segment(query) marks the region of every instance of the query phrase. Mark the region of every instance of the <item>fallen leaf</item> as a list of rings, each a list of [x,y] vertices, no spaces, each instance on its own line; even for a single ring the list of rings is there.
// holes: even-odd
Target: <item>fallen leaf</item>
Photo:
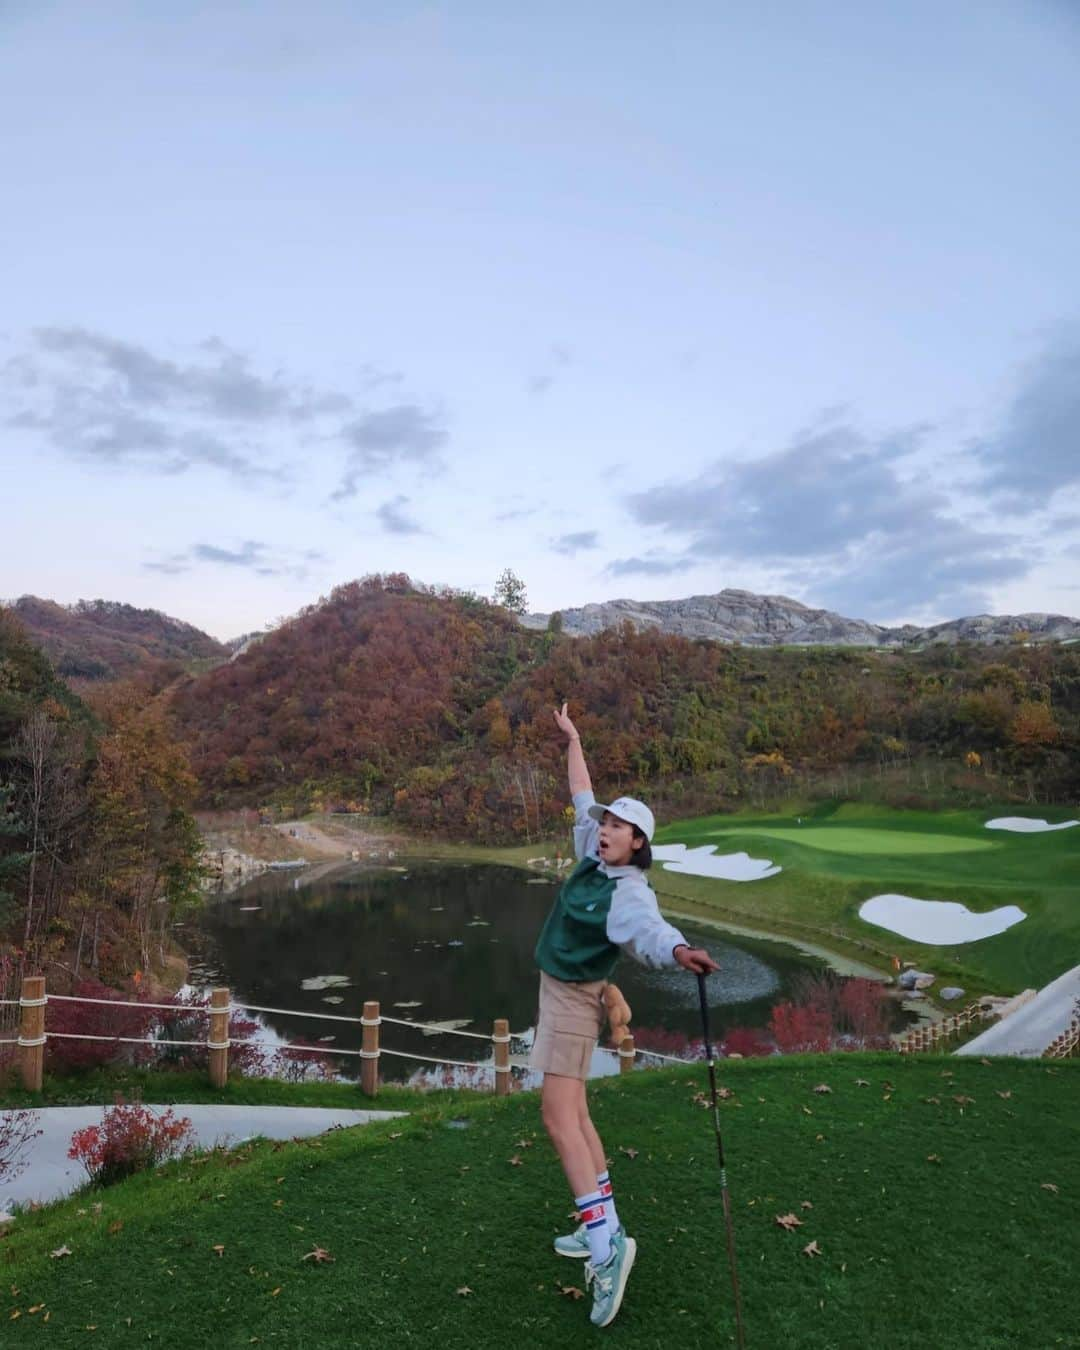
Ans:
[[[631,1147],[620,1146],[619,1151],[632,1160],[638,1156],[639,1151],[635,1148]]]
[[[1059,1189],[1057,1185],[1053,1183],[1041,1183],[1040,1188],[1051,1192],[1055,1194],[1059,1194]]]
[[[516,1154],[507,1160],[511,1166],[520,1166],[524,1165],[520,1155]]]
[[[797,1217],[794,1213],[788,1213],[787,1215],[775,1215],[775,1223],[779,1226],[783,1227],[786,1231],[792,1231],[799,1226],[803,1226],[803,1221]]]
[[[42,1303],[30,1307],[26,1310],[30,1315],[34,1315],[40,1311],[47,1305]]]
[[[871,1081],[859,1078],[855,1080],[855,1086],[869,1086]]]
[[[725,1086],[720,1086],[717,1091],[717,1097],[722,1100],[726,1100],[732,1098],[734,1094],[733,1090]]]
[[[559,1293],[564,1296],[569,1297],[575,1300],[579,1300],[584,1297],[584,1292],[579,1288],[575,1286],[560,1286]]]
[[[824,1253],[819,1249],[816,1239],[802,1249],[803,1253],[804,1254],[810,1257],[821,1255]]]
[[[980,1059],[980,1064],[987,1066],[991,1066],[991,1061],[985,1057]]]
[[[273,1202],[273,1207],[283,1207],[284,1203],[283,1199],[279,1198]]]
[[[305,1261],[311,1259],[317,1264],[325,1262],[332,1262],[335,1260],[326,1249],[316,1245],[311,1252],[304,1255],[300,1260]]]
[[[940,1155],[935,1154],[931,1154],[927,1156],[927,1161],[939,1164],[942,1162]]]
[[[396,1132],[391,1132],[388,1137],[392,1140],[402,1137],[403,1132],[400,1131]]]
[[[534,1143],[530,1140],[523,1139],[516,1141],[514,1147],[520,1149],[524,1149],[532,1147]]]
[[[474,1293],[474,1292],[468,1285],[457,1288],[456,1293],[461,1296],[468,1296]]]
[[[997,1090],[996,1094],[1002,1099],[1008,1100],[1007,1099],[1011,1098],[1011,1090]]]
[[[833,1092],[830,1086],[824,1083],[821,1083],[813,1087],[813,1092],[819,1094],[827,1094]]]
[[[924,1099],[924,1101],[928,1104],[940,1105],[940,1099],[936,1096],[931,1096]]]
[[[223,1255],[225,1248],[223,1244],[215,1244],[212,1248],[217,1254],[220,1259]]]
[[[275,1297],[279,1295],[282,1287],[279,1286],[269,1292],[271,1297]]]
[[[123,1227],[123,1220],[115,1220],[109,1225],[107,1231],[111,1234],[119,1233]]]
[[[50,1257],[55,1259],[70,1256],[72,1253],[71,1249],[65,1244],[59,1248],[50,1252]]]
[[[813,1204],[808,1200],[804,1200],[806,1201],[801,1202],[800,1208],[805,1209],[813,1209]]]
[[[970,1104],[974,1104],[975,1099],[969,1096],[963,1095],[957,1095],[952,1098],[956,1103],[962,1107]]]
[[[805,1114],[809,1115],[813,1114],[812,1110],[804,1105],[801,1109]]]

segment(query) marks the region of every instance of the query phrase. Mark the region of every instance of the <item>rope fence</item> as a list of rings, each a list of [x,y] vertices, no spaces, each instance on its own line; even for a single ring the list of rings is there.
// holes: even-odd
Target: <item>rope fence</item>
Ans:
[[[932,1051],[964,1033],[975,1023],[992,1019],[998,1015],[996,1008],[981,1002],[973,1002],[962,1009],[935,1022],[913,1028],[897,1040],[896,1047],[901,1054]]]
[[[230,1048],[248,1047],[300,1054],[355,1057],[361,1061],[360,1088],[365,1095],[376,1096],[379,1086],[378,1064],[382,1056],[491,1074],[494,1093],[505,1096],[511,1089],[512,1068],[509,1045],[527,1034],[511,1032],[507,1019],[495,1019],[491,1034],[383,1015],[378,1001],[365,1001],[361,1017],[232,1002],[228,988],[213,989],[209,1003],[171,1004],[47,994],[44,976],[23,977],[21,998],[0,1001],[20,1009],[19,1036],[0,1040],[0,1045],[18,1046],[22,1085],[30,1091],[42,1091],[45,1046],[51,1039],[152,1046],[159,1049],[192,1048],[208,1050],[210,1083],[220,1089],[227,1084]],[[45,1014],[50,1001],[173,1013],[176,1017],[207,1016],[209,1020],[206,1040],[46,1031]],[[254,1037],[230,1037],[229,1018],[240,1011],[310,1018],[362,1026],[362,1049],[292,1043],[281,1045]],[[380,1044],[380,1029],[383,1023],[444,1035],[485,1041],[493,1047],[491,1060],[467,1061],[405,1051]],[[674,1063],[688,1062],[677,1057],[650,1050],[636,1051],[633,1036],[626,1036],[617,1048],[596,1047],[618,1058],[620,1073],[633,1070],[638,1053]]]

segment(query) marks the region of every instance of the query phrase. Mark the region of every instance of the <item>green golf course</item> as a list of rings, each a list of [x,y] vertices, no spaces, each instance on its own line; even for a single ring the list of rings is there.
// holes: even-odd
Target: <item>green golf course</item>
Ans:
[[[1006,994],[1044,985],[1074,965],[1080,952],[1080,828],[1024,834],[985,829],[985,822],[997,816],[1023,814],[1056,822],[1076,818],[1076,809],[1053,808],[931,812],[895,810],[881,806],[829,803],[796,815],[716,815],[681,821],[658,830],[656,843],[715,848],[717,855],[743,851],[784,869],[776,875],[753,881],[729,881],[671,871],[658,862],[650,877],[665,906],[805,939],[887,968],[893,955],[938,974],[938,985],[959,984],[971,997],[990,992]],[[1004,933],[954,946],[925,945],[863,921],[857,912],[864,901],[883,892],[963,904],[976,914],[1016,904],[1027,917]]]

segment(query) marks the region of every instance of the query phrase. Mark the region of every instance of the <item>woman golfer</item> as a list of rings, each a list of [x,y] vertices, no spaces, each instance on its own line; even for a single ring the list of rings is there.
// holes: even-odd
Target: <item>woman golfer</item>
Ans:
[[[603,992],[621,950],[649,967],[681,967],[696,974],[720,969],[705,950],[691,948],[681,933],[664,920],[644,874],[650,864],[654,818],[647,805],[624,796],[607,806],[596,804],[579,736],[563,705],[554,720],[568,738],[568,777],[576,818],[574,837],[577,866],[563,885],[538,940],[534,956],[540,968],[539,1018],[529,1066],[543,1073],[542,1120],[558,1153],[581,1220],[576,1232],[554,1239],[557,1253],[586,1260],[586,1285],[593,1284],[592,1324],[605,1327],[616,1317],[636,1254],[636,1241],[627,1235],[617,1216],[603,1146],[588,1112],[585,1082],[605,1013]]]

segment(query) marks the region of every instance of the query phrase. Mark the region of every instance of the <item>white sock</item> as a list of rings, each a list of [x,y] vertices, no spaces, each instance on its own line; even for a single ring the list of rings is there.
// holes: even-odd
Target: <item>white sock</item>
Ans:
[[[606,1169],[597,1176],[597,1185],[605,1206],[605,1214],[608,1224],[609,1234],[615,1234],[620,1229],[620,1223],[617,1215],[609,1173]]]
[[[575,1204],[578,1210],[580,1221],[585,1224],[590,1248],[590,1260],[594,1267],[606,1262],[611,1253],[610,1235],[604,1203],[599,1190],[588,1194],[575,1197]]]

